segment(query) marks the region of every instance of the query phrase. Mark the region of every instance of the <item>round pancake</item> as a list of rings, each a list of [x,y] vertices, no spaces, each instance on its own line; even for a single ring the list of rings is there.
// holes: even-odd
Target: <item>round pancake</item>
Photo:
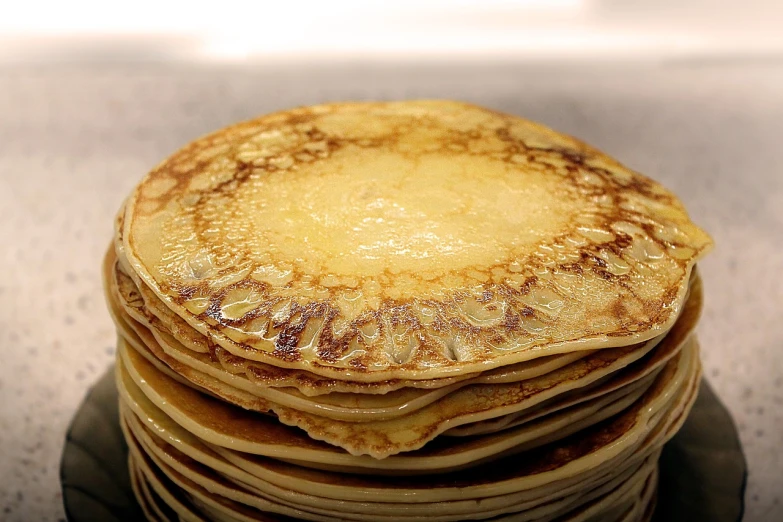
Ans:
[[[642,356],[644,352],[630,347],[598,351],[568,366],[537,378],[519,383],[496,385],[474,385],[463,388],[420,410],[400,418],[386,421],[355,423],[337,421],[307,414],[269,403],[227,387],[215,379],[186,368],[178,368],[178,372],[187,374],[191,380],[221,397],[246,408],[264,411],[271,408],[284,423],[301,427],[312,437],[344,448],[354,454],[368,454],[376,458],[419,448],[445,430],[459,425],[518,412],[570,390],[580,388],[616,371]],[[689,336],[700,307],[700,293],[695,291],[683,317],[655,348],[652,358],[645,359],[640,377],[651,371],[676,352]],[[204,401],[199,409],[191,408],[194,423],[199,424],[198,416],[213,416],[217,410],[226,409],[227,405],[201,397],[195,391],[183,389],[164,399],[159,399],[170,409],[178,402],[177,393],[193,395],[189,401]],[[252,452],[252,441],[245,441],[244,451]],[[150,375],[142,378],[155,383],[156,376]],[[167,386],[163,388],[170,393],[177,387]],[[241,437],[229,437],[236,443]],[[134,376],[132,364],[128,369]],[[390,440],[392,434],[396,440]]]
[[[647,387],[612,402],[601,398],[584,405],[564,411],[505,433],[479,439],[438,439],[423,449],[406,457],[391,457],[382,461],[360,462],[365,465],[375,465],[374,469],[324,464],[329,461],[329,455],[324,455],[319,463],[305,462],[292,458],[281,459],[295,464],[333,471],[381,474],[390,473],[408,474],[415,473],[441,473],[479,464],[485,461],[545,444],[569,435],[621,412],[635,402]],[[203,442],[167,417],[165,413],[148,401],[132,382],[122,378],[119,384],[126,408],[138,415],[145,426],[188,455],[202,462],[206,459],[212,459],[208,465],[214,468],[219,466],[215,461],[214,451],[221,455],[226,450],[205,446]],[[248,482],[247,477],[234,477]]]
[[[401,479],[394,477],[352,477],[287,466],[274,460],[212,447],[228,460],[244,470],[286,489],[302,492],[318,491],[320,495],[346,500],[384,502],[393,502],[402,497],[406,502],[451,501],[471,496],[483,496],[473,491],[483,491],[489,497],[509,494],[520,488],[536,493],[533,497],[541,496],[540,490],[550,488],[559,491],[571,485],[574,475],[566,471],[546,482],[519,478],[527,470],[546,470],[550,472],[574,458],[585,457],[582,461],[595,477],[630,464],[635,451],[640,455],[645,455],[659,447],[676,432],[695,398],[699,374],[698,365],[684,365],[679,368],[681,391],[661,394],[657,406],[645,411],[651,421],[646,425],[635,424],[639,437],[633,442],[618,440],[620,434],[614,431],[621,424],[630,429],[621,419],[628,420],[634,409],[612,420],[546,448],[504,459],[503,470],[490,464],[442,476],[411,476]],[[524,495],[513,497],[518,503],[531,498]],[[537,459],[539,467],[527,467],[532,459]],[[553,459],[557,464],[542,462],[548,458]],[[604,458],[610,450],[617,455]]]
[[[302,512],[280,503],[276,503],[265,495],[259,496],[226,480],[208,468],[187,457],[161,441],[155,442],[150,436],[138,437],[134,434],[134,439],[138,445],[166,475],[176,482],[180,476],[185,477],[214,495],[219,495],[237,502],[265,511],[302,516]],[[656,461],[648,459],[640,468],[632,468],[603,483],[596,485],[588,485],[580,495],[568,497],[560,501],[542,503],[526,511],[525,519],[547,519],[560,513],[568,512],[578,505],[588,503],[595,504],[594,499],[603,497],[603,503],[611,503],[613,498],[622,497],[632,488],[641,489],[641,482],[648,476]],[[441,521],[460,520],[467,518],[488,518],[519,511],[514,505],[501,510],[490,511],[485,509],[468,513],[445,515],[438,513],[439,504],[432,505],[429,511],[417,516],[410,513],[402,513],[386,516],[368,509],[366,513],[356,513],[347,510],[347,504],[343,504],[341,511],[332,511],[320,508],[310,508],[304,517],[315,520],[325,520],[320,517],[330,517],[334,520],[347,520],[390,521],[403,519],[412,521],[423,520]],[[483,503],[474,506],[481,509]],[[598,509],[592,505],[593,511]]]
[[[537,416],[551,412],[552,408],[565,407],[578,402],[602,395],[616,388],[628,386],[645,373],[625,371],[623,375],[625,382],[614,377],[610,387],[603,386],[583,392],[576,393],[572,392],[573,398],[569,401],[561,401],[560,396],[554,398],[547,402],[557,401],[557,404],[549,405],[530,414],[526,411],[520,415],[512,414],[496,420],[470,424],[460,428],[452,429],[449,433],[456,432],[463,435],[470,434],[472,429],[479,433],[485,432],[495,424],[495,431],[528,421]],[[698,317],[701,307],[701,283],[697,277],[693,283],[690,298],[681,316],[680,320],[670,334],[669,339],[681,338],[687,335]],[[659,357],[658,365],[665,361],[665,357]],[[666,354],[659,352],[655,352],[660,356]],[[253,404],[244,404],[252,408]]]
[[[622,480],[619,481],[625,483],[628,481],[626,479],[621,477]],[[654,460],[651,462],[655,462],[657,461],[657,457],[653,457]],[[649,457],[648,459],[648,463],[650,461]],[[588,489],[592,488],[592,486],[589,488]],[[536,519],[538,519],[537,517]],[[483,502],[482,503],[483,505]]]
[[[664,363],[676,353],[677,347],[683,343],[692,335],[703,309],[703,290],[701,278],[697,274],[692,280],[688,298],[677,322],[661,345],[649,356],[653,361],[643,360],[633,364],[635,371],[625,370],[621,379],[611,375],[604,378],[609,383],[596,383],[600,385],[568,392],[551,400],[556,402],[558,408],[564,408],[606,393],[617,388],[629,386],[635,381]],[[480,435],[509,428],[536,418],[541,412],[534,409],[469,424],[447,430],[446,435],[459,436]],[[544,403],[542,410],[545,415],[555,410]]]
[[[611,349],[597,352],[564,368],[532,380],[502,385],[473,385],[459,390],[426,407],[405,416],[389,420],[359,422],[346,422],[300,412],[249,396],[227,387],[215,379],[181,367],[177,369],[178,373],[187,373],[188,378],[224,399],[247,408],[262,411],[273,410],[283,424],[299,426],[311,437],[343,448],[353,455],[369,455],[375,458],[382,458],[398,453],[418,449],[444,431],[452,427],[515,412],[540,403],[561,393],[587,385],[626,366],[647,352],[639,350]],[[142,375],[138,372],[157,373],[152,366],[146,367],[142,364],[143,358],[126,349],[121,341],[119,349],[130,375],[138,382],[146,381],[145,393],[155,393],[153,384],[167,378],[163,375]],[[213,416],[216,409],[223,409],[229,405],[212,400],[200,410],[193,410],[194,416]],[[172,396],[164,398],[157,396],[153,401],[165,404],[164,410],[183,400]],[[197,391],[180,387],[177,394],[198,395]],[[164,388],[168,392],[174,389],[173,384]]]
[[[217,379],[230,386],[259,397],[296,410],[340,420],[356,421],[383,420],[409,414],[468,384],[513,382],[543,375],[587,356],[591,352],[585,352],[548,357],[519,364],[512,368],[497,369],[450,385],[431,390],[422,390],[415,388],[400,389],[381,395],[336,392],[316,397],[308,397],[294,388],[275,388],[248,378],[244,375],[229,372],[210,355],[193,352],[185,348],[168,334],[150,325],[146,326],[138,320],[144,318],[143,308],[131,304],[131,291],[127,288],[131,282],[127,276],[117,273],[114,281],[109,283],[112,289],[109,305],[119,317],[116,323],[130,325],[135,333],[127,338],[132,345],[140,337],[155,355],[165,351],[167,357],[160,355],[163,360],[176,359],[170,366],[177,368],[189,367],[196,371]],[[117,295],[125,307],[134,311],[133,315],[118,309]],[[187,375],[188,371],[184,368],[182,374]],[[122,327],[122,334],[128,330]]]
[[[551,469],[541,473],[535,479],[519,480],[503,479],[504,470],[496,469],[490,465],[479,467],[482,483],[476,484],[475,474],[470,471],[452,473],[441,479],[437,477],[405,477],[403,489],[393,479],[347,476],[295,467],[269,459],[254,458],[250,455],[221,453],[225,458],[254,475],[262,474],[265,478],[285,488],[301,491],[302,485],[296,486],[295,482],[307,481],[304,491],[321,491],[340,494],[340,489],[349,488],[348,494],[361,497],[345,500],[359,500],[372,498],[376,495],[398,498],[401,493],[409,500],[422,496],[445,496],[434,500],[457,500],[448,496],[456,494],[458,499],[467,492],[459,486],[461,480],[469,480],[470,487],[486,492],[481,496],[492,496],[534,487],[538,482],[549,483],[563,478],[563,472],[571,476],[582,455],[582,467],[599,467],[588,465],[598,459],[603,463],[622,452],[623,448],[641,442],[648,428],[647,420],[668,402],[674,400],[672,388],[683,382],[695,366],[696,350],[688,346],[683,353],[686,357],[679,355],[668,364],[642,399],[620,416],[590,428],[545,450],[535,451],[536,455],[511,456],[505,461],[520,473],[534,469]],[[317,443],[303,436],[293,451],[300,459],[309,453],[314,457],[318,457],[312,446]],[[540,459],[562,459],[567,455],[569,461],[553,468]],[[280,447],[288,440],[282,438],[273,449],[280,454]],[[255,433],[264,434],[265,430],[257,423]],[[410,489],[420,481],[425,490]],[[212,419],[221,424],[224,419]],[[589,444],[598,444],[597,448],[591,448]],[[198,435],[210,435],[201,431]]]
[[[475,511],[477,506],[475,501],[465,499],[454,502],[439,502],[435,504],[409,504],[404,502],[397,504],[370,502],[349,502],[342,500],[335,500],[286,490],[264,482],[223,460],[220,460],[220,456],[198,442],[189,445],[174,437],[167,437],[165,441],[179,449],[184,449],[186,455],[216,471],[228,479],[242,485],[247,489],[252,488],[269,498],[274,498],[277,502],[289,505],[298,505],[322,509],[326,508],[335,510],[346,509],[352,513],[366,513],[402,516],[440,513],[463,514]],[[556,490],[541,497],[516,503],[521,510],[564,497],[575,497],[580,489],[608,481],[610,477],[606,476],[592,481],[587,481]],[[151,444],[166,444],[161,441],[155,442],[157,433],[142,427],[139,419],[125,410],[123,417],[129,429],[139,441],[147,441],[147,447]],[[506,498],[483,499],[480,506],[488,510],[515,505],[513,495]]]
[[[531,413],[521,416],[514,414],[503,417],[501,419],[511,418],[501,428],[490,431],[486,429],[485,423],[481,422],[465,425],[464,429],[454,434],[462,436],[470,435],[471,426],[478,425],[482,427],[481,434],[499,431],[523,424],[559,410],[588,401],[584,408],[572,409],[562,416],[565,423],[580,420],[596,422],[609,414],[604,407],[611,403],[617,403],[613,408],[622,407],[622,403],[632,401],[642,393],[651,382],[657,369],[643,366],[639,371],[627,371],[622,373],[622,378],[612,375],[598,381],[598,386],[590,385],[584,393],[571,396],[571,392],[564,394],[569,400],[561,403],[561,397],[554,397],[533,408]],[[166,375],[170,377],[175,374],[179,383],[183,379],[167,367],[143,345],[139,345],[129,341],[129,345],[151,362],[160,370],[160,366],[164,366]],[[234,397],[233,401],[251,409],[259,408],[266,410],[268,406],[264,403],[258,405],[253,398],[236,399],[237,390],[223,396]],[[529,440],[533,433],[543,436],[542,430],[530,429],[524,431],[532,433],[529,437],[523,440],[518,430],[514,438],[520,444]],[[187,380],[184,384],[213,396],[214,394]],[[176,368],[182,368],[164,354],[157,354],[167,363]],[[511,444],[511,439],[503,442],[503,447]],[[644,376],[646,371],[653,371],[650,375]],[[194,382],[204,382],[195,377]],[[662,364],[662,360],[658,357],[658,364]],[[451,435],[452,429],[445,433]],[[548,426],[544,429],[556,429]],[[601,409],[601,414],[595,415]]]
[[[627,514],[636,512],[636,506],[650,488],[652,483],[657,482],[657,463],[658,453],[648,458],[648,467],[621,487],[564,516],[557,521],[569,522],[608,521],[626,518]],[[628,520],[637,520],[639,517],[628,517]]]
[[[176,522],[179,518],[176,512],[171,509],[164,501],[153,489],[141,469],[136,463],[136,460],[130,452],[128,456],[129,469],[137,484],[137,489],[133,490],[138,498],[151,509],[152,513],[144,512],[148,519],[153,520],[159,520],[163,522]]]
[[[126,427],[120,423],[129,446],[129,461],[133,463],[132,465],[141,475],[151,491],[155,494],[182,520],[192,522],[208,522],[206,518],[198,515],[182,492],[164,476],[155,473],[146,455],[138,450],[132,437],[127,431]]]
[[[303,396],[292,390],[271,390],[267,388],[254,386],[245,379],[223,371],[206,356],[178,351],[164,342],[157,342],[167,335],[147,329],[126,314],[121,321],[131,326],[135,333],[126,340],[138,349],[137,338],[142,338],[146,346],[157,356],[183,375],[204,374],[217,379],[227,385],[296,410],[323,416],[334,419],[363,422],[393,418],[409,414],[468,384],[483,384],[489,382],[515,382],[510,376],[531,378],[543,375],[584,357],[589,354],[556,356],[556,361],[541,361],[537,364],[520,363],[527,366],[524,370],[499,372],[494,370],[475,378],[432,391],[426,391],[413,389],[401,390],[383,396],[337,393],[315,398]],[[251,398],[250,402],[240,403],[244,407],[255,409]],[[265,403],[261,403],[263,411],[267,409]],[[583,395],[585,401],[593,396]],[[189,367],[196,371],[190,373]]]
[[[555,397],[521,414],[511,414],[488,421],[482,421],[465,425],[446,431],[443,435],[453,437],[481,437],[506,431],[523,425],[527,426],[542,418],[550,419],[557,416],[561,412],[571,418],[593,418],[596,413],[611,404],[630,404],[640,397],[652,383],[661,368],[655,368],[649,374],[639,378],[641,372],[621,371],[621,375],[610,375],[600,381],[598,386],[589,386],[583,397],[580,393],[583,390],[577,390],[563,394],[564,397]]]
[[[696,391],[698,387],[699,372],[691,372],[693,375],[690,384],[691,392],[690,390],[691,397],[688,404],[692,404],[693,399],[695,399]],[[679,425],[670,422],[665,426],[665,430],[667,430],[670,436],[679,429]],[[681,422],[687,414],[688,405],[684,410],[680,406],[678,417]],[[656,447],[661,447],[659,446],[665,442],[665,440],[659,440]],[[672,408],[672,414],[678,408]],[[648,438],[653,437],[652,433]],[[602,518],[600,519],[604,520],[607,518]]]
[[[123,266],[191,327],[231,353],[244,358],[342,380],[373,382],[395,379],[429,379],[473,373],[551,354],[635,344],[656,337],[670,328],[680,310],[693,264],[712,246],[710,238],[690,221],[680,201],[663,187],[584,144],[532,122],[466,104],[440,101],[335,104],[290,110],[223,129],[186,146],[147,175],[126,201],[120,240]]]
[[[351,383],[320,378],[299,371],[281,369],[236,357],[218,347],[212,346],[204,336],[198,336],[198,350],[192,350],[184,345],[171,333],[179,328],[167,325],[161,317],[151,318],[155,311],[138,298],[143,294],[128,275],[122,271],[118,262],[112,266],[112,260],[116,258],[113,251],[108,251],[104,268],[107,284],[112,286],[111,296],[115,302],[109,304],[116,309],[120,305],[135,322],[134,329],[145,328],[154,336],[155,340],[167,354],[200,371],[222,379],[230,379],[233,386],[283,404],[280,393],[294,394],[287,387],[295,388],[300,394],[310,397],[327,393],[331,396],[320,399],[323,408],[354,403],[358,400],[374,401],[394,410],[411,411],[412,406],[393,393],[404,388],[412,388],[406,392],[409,397],[413,394],[420,404],[426,404],[455,389],[458,384],[464,385],[476,383],[507,383],[532,378],[562,367],[590,354],[588,350],[566,354],[547,356],[476,374],[467,374],[458,378],[444,378],[427,381],[398,379],[380,383]],[[423,393],[414,394],[413,388],[432,389],[427,399]],[[381,398],[357,398],[365,395],[381,395]],[[150,337],[139,332],[146,340]],[[238,380],[244,376],[247,382]],[[239,374],[238,378],[231,379],[235,374]],[[269,388],[284,388],[279,391]]]
[[[169,522],[168,518],[164,517],[158,506],[153,503],[149,496],[148,491],[144,490],[142,484],[146,482],[138,469],[133,458],[129,456],[128,461],[128,468],[130,473],[131,485],[132,490],[146,519],[151,522]]]

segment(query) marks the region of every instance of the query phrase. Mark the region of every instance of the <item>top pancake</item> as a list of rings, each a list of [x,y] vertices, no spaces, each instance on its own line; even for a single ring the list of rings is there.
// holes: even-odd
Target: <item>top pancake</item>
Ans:
[[[290,110],[229,127],[187,145],[148,174],[127,200],[118,244],[121,261],[174,312],[211,341],[240,357],[335,378],[369,382],[395,378],[428,379],[479,371],[556,353],[634,344],[662,334],[673,324],[682,306],[692,265],[711,247],[711,239],[690,221],[680,201],[663,187],[584,144],[532,122],[466,104],[441,101],[333,104]]]

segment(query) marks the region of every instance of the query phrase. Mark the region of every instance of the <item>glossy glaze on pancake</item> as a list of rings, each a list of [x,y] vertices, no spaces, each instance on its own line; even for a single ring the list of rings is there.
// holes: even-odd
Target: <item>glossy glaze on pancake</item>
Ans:
[[[325,105],[282,112],[230,127],[190,144],[154,169],[130,196],[123,216],[120,257],[133,276],[190,326],[236,356],[340,379],[371,382],[397,378],[428,379],[474,372],[551,354],[637,343],[664,333],[679,314],[692,265],[711,247],[710,238],[691,223],[680,201],[663,187],[576,140],[519,118],[455,102],[424,101]]]

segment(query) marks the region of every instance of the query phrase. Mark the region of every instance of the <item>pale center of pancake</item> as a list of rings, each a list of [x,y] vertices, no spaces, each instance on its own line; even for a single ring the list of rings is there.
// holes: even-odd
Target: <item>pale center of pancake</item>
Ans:
[[[236,195],[226,232],[231,236],[235,248],[250,251],[255,259],[268,252],[274,260],[292,262],[305,272],[343,276],[369,276],[407,272],[434,277],[471,267],[482,268],[500,263],[509,258],[512,249],[523,249],[563,230],[573,211],[566,204],[566,195],[557,191],[555,176],[535,175],[511,164],[483,156],[428,154],[411,156],[381,149],[339,151],[327,162],[296,171],[279,171],[252,178]]]

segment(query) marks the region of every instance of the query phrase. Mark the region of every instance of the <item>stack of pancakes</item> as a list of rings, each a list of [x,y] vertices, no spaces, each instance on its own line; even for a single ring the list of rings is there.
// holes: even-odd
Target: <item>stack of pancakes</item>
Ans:
[[[457,102],[415,102],[335,104],[290,110],[233,126],[193,142],[156,167],[130,195],[117,218],[114,241],[103,264],[107,297],[118,331],[117,381],[133,486],[149,520],[307,520],[324,521],[583,520],[630,521],[651,519],[657,491],[657,461],[662,446],[682,425],[696,397],[701,372],[694,331],[703,298],[694,263],[711,248],[711,239],[690,221],[680,201],[666,189],[579,141],[525,120]]]

